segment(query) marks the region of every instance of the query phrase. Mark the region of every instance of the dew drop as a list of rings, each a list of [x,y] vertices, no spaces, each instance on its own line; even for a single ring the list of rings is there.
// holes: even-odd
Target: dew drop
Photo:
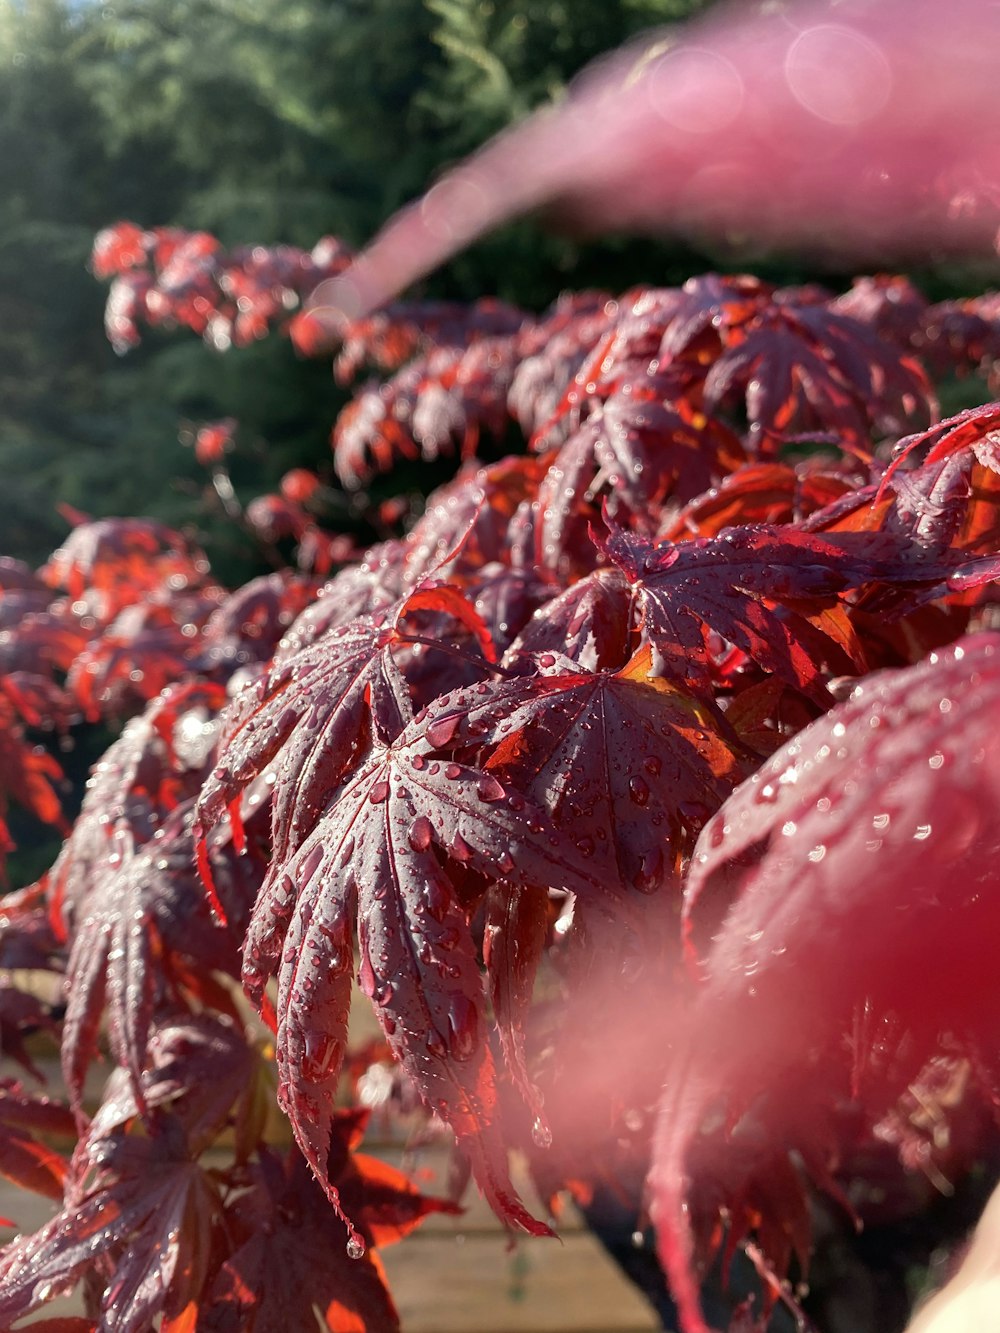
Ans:
[[[349,1258],[353,1260],[359,1260],[363,1258],[366,1252],[366,1246],[365,1242],[357,1233],[353,1233],[348,1240],[346,1247],[346,1252]]]
[[[448,1049],[456,1061],[464,1061],[470,1059],[478,1048],[479,1040],[478,1014],[475,1006],[466,996],[458,995],[452,999],[448,1012],[449,1034]]]
[[[428,912],[434,920],[439,922],[443,920],[447,912],[450,902],[450,896],[443,880],[438,876],[432,876],[427,880],[424,890],[424,900]]]
[[[388,797],[390,789],[390,785],[387,779],[380,779],[370,788],[368,799],[373,804],[380,804],[385,802]]]
[[[367,947],[363,945],[358,979],[360,988],[365,995],[370,998],[374,996],[376,988],[376,979]]]
[[[330,1034],[313,1032],[307,1032],[305,1039],[305,1051],[301,1067],[303,1078],[309,1082],[321,1082],[339,1068],[342,1054],[342,1044]]]
[[[540,1115],[535,1117],[532,1127],[531,1134],[534,1144],[541,1149],[548,1149],[552,1146],[553,1137],[551,1129],[545,1119]]]
[[[461,767],[455,763],[449,763],[444,770],[445,777],[451,780],[458,779],[462,773]]]
[[[633,879],[633,884],[635,888],[644,893],[653,893],[661,882],[663,862],[662,851],[658,848],[654,848],[641,854],[639,869]]]
[[[411,825],[408,831],[408,840],[414,851],[425,851],[431,845],[433,830],[430,820],[425,816],[419,816]]]
[[[474,856],[474,852],[471,846],[465,840],[460,833],[456,833],[451,845],[450,849],[455,859],[463,863],[471,860]]]
[[[428,741],[436,748],[444,747],[452,740],[458,728],[460,717],[457,713],[443,717],[438,718],[427,727],[426,734]]]

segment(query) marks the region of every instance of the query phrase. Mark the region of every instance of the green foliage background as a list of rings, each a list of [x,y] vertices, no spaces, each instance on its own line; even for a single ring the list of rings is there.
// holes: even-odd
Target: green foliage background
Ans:
[[[360,244],[402,203],[495,131],[562,93],[568,79],[589,60],[647,26],[687,16],[706,0],[320,0],[76,0],[0,0],[0,410],[0,550],[40,563],[67,531],[54,506],[62,500],[92,514],[153,514],[176,523],[192,519],[205,477],[177,440],[179,423],[235,414],[250,448],[242,479],[250,495],[266,490],[287,466],[326,458],[328,428],[341,398],[324,363],[298,361],[282,339],[220,357],[190,337],[157,337],[121,361],[108,349],[101,330],[104,290],[85,270],[93,233],[117,218],[213,230],[229,243],[286,241],[309,247],[324,232]],[[702,258],[635,242],[580,246],[523,223],[470,252],[427,285],[431,294],[471,297],[490,292],[538,309],[568,284],[618,288],[638,280],[672,281],[704,266]],[[238,535],[214,529],[226,574],[245,575]]]

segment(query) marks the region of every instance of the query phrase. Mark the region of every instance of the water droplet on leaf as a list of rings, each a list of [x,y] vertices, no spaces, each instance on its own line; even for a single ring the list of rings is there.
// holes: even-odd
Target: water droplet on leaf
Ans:
[[[446,746],[452,739],[458,727],[460,719],[458,713],[437,719],[427,727],[426,734],[428,741],[436,748]]]
[[[502,785],[491,775],[487,774],[480,778],[477,784],[477,793],[484,802],[495,802],[503,799],[506,793]]]
[[[550,1149],[553,1139],[552,1132],[548,1124],[542,1116],[537,1116],[534,1120],[531,1132],[532,1139],[536,1146],[542,1149]]]
[[[433,830],[430,820],[425,816],[419,816],[410,827],[408,833],[408,839],[411,847],[416,851],[424,851],[431,845]]]

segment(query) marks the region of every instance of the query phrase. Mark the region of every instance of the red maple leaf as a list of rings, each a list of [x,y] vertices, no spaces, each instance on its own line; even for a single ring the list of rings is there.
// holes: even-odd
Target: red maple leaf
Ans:
[[[112,1052],[120,1065],[128,1070],[140,1106],[144,1108],[143,1077],[147,1064],[150,1029],[157,1006],[178,1007],[189,995],[202,999],[212,970],[235,975],[238,971],[238,939],[266,865],[261,856],[236,856],[224,831],[208,848],[215,886],[227,910],[228,927],[214,920],[199,884],[192,827],[194,816],[193,798],[170,812],[145,844],[108,861],[77,908],[66,971],[69,1000],[62,1046],[63,1063],[74,1091],[96,1051],[98,1017],[107,1011]]]
[[[364,1114],[339,1112],[334,1119],[327,1169],[357,1230],[351,1234],[329,1204],[301,1155],[294,1148],[282,1160],[265,1151],[249,1176],[250,1187],[225,1212],[233,1247],[205,1298],[202,1317],[219,1333],[284,1333],[285,1329],[311,1327],[319,1309],[323,1328],[339,1333],[346,1329],[391,1333],[400,1325],[377,1254],[370,1247],[390,1244],[409,1233],[432,1212],[458,1212],[455,1204],[422,1195],[400,1172],[373,1158],[356,1153],[368,1117]]]
[[[75,1134],[75,1119],[68,1109],[47,1097],[25,1091],[20,1085],[5,1079],[0,1085],[0,1174],[19,1187],[61,1201],[68,1165],[64,1157],[39,1140],[38,1135],[48,1135],[71,1140]]]
[[[52,919],[73,944],[71,967],[76,983],[69,997],[62,1049],[63,1070],[74,1104],[79,1106],[85,1070],[94,1051],[112,953],[115,965],[111,970],[113,1005],[121,1020],[122,1050],[131,1049],[137,1061],[150,1011],[152,974],[146,975],[146,965],[160,944],[149,930],[159,910],[164,927],[177,907],[168,893],[161,904],[144,880],[158,857],[155,836],[172,811],[195,794],[203,778],[209,750],[201,735],[192,755],[178,740],[185,719],[193,720],[199,733],[205,732],[204,717],[217,709],[224,696],[221,687],[195,683],[170,687],[127,726],[93,771],[81,813],[46,879]]]
[[[221,1203],[215,1184],[189,1156],[175,1129],[166,1123],[152,1139],[119,1134],[88,1142],[92,1176],[52,1221],[35,1234],[17,1239],[5,1252],[0,1268],[0,1317],[8,1324],[31,1312],[57,1292],[69,1288],[88,1270],[98,1271],[107,1283],[101,1303],[102,1320],[120,1333],[140,1333],[158,1313],[163,1315],[162,1328],[179,1333],[188,1326],[208,1269],[214,1233],[219,1224]]]
[[[524,1211],[509,1183],[496,1124],[493,1061],[484,1039],[483,994],[470,922],[471,906],[460,897],[448,864],[519,884],[554,884],[599,898],[604,889],[570,839],[560,836],[544,812],[481,770],[438,756],[457,730],[453,716],[443,716],[449,696],[387,743],[378,736],[384,707],[375,712],[372,741],[348,772],[341,738],[326,746],[322,715],[295,733],[297,717],[311,714],[307,676],[291,673],[283,707],[288,720],[263,723],[267,755],[301,776],[287,784],[292,793],[275,801],[274,862],[258,898],[244,947],[244,980],[258,998],[268,974],[277,973],[280,1095],[307,1160],[324,1183],[324,1168],[350,1001],[355,918],[358,924],[362,987],[373,1000],[394,1053],[415,1080],[427,1102],[452,1125],[474,1162],[478,1179],[500,1216],[528,1231],[546,1231]],[[203,807],[206,821],[225,804],[218,786]],[[357,627],[370,641],[364,661],[371,664],[372,625]],[[393,707],[391,736],[399,729],[399,708]],[[346,733],[358,737],[358,721]]]
[[[838,594],[876,582],[899,587],[905,607],[942,592],[989,581],[1000,567],[996,557],[965,561],[959,556],[935,556],[904,535],[865,532],[819,535],[798,529],[748,525],[724,530],[719,536],[657,546],[613,527],[602,548],[629,579],[645,632],[654,646],[658,667],[675,677],[703,682],[711,659],[705,635],[706,626],[783,680],[821,698],[827,693],[821,677],[823,661],[849,666],[850,630],[836,614]],[[883,604],[900,603],[887,592]]]

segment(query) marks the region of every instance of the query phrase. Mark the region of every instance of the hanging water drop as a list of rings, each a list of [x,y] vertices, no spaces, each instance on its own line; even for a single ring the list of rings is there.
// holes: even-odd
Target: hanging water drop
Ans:
[[[551,1129],[543,1117],[539,1115],[534,1120],[531,1133],[534,1144],[541,1149],[550,1149],[553,1139]]]
[[[448,1046],[452,1057],[458,1061],[469,1060],[479,1047],[479,1032],[478,1013],[474,1004],[464,996],[456,995],[450,1003],[448,1016],[449,1032]]]

